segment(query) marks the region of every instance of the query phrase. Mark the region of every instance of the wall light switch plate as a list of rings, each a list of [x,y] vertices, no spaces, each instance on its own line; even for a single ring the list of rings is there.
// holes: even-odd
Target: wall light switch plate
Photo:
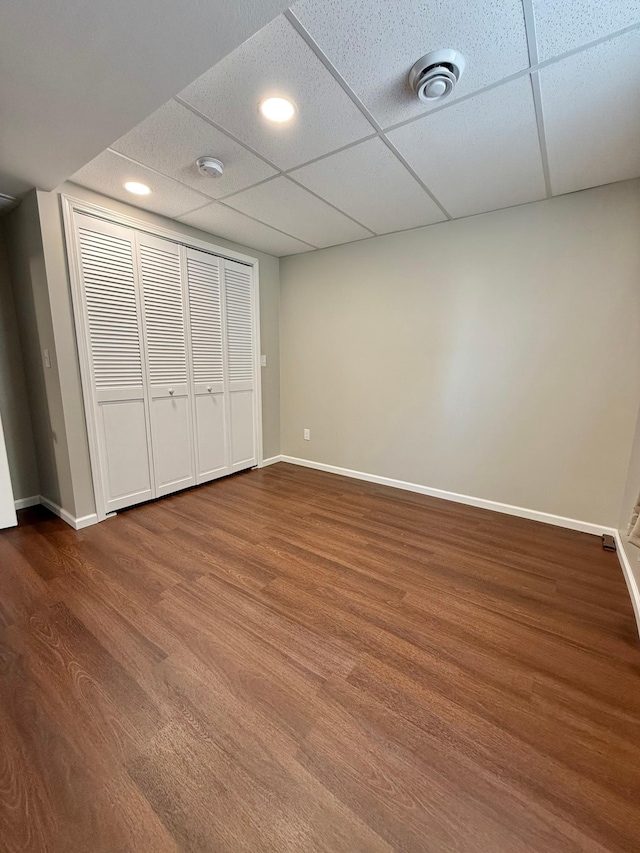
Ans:
[[[310,440],[310,429],[304,429],[303,434],[304,440]]]
[[[263,354],[262,356],[261,354],[261,367],[266,367],[267,365],[267,356]]]
[[[51,368],[51,360],[50,353],[49,349],[44,349],[43,351],[43,355],[44,363],[46,368]]]

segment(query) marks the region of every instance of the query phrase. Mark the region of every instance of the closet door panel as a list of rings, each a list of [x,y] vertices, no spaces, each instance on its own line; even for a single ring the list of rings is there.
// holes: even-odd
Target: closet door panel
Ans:
[[[138,233],[139,269],[143,300],[153,456],[157,495],[160,496],[195,484],[189,380],[187,359],[186,321],[179,245]]]
[[[228,382],[230,406],[230,419],[231,471],[237,471],[257,464],[257,450],[255,444],[255,361],[253,324],[255,311],[253,281],[253,269],[247,265],[225,260],[224,266],[225,320]]]
[[[153,420],[152,424],[154,456],[156,460],[156,471],[159,495],[193,484],[192,467],[193,469],[191,442],[184,439],[191,431],[190,401],[187,395],[178,397],[164,396],[155,398],[152,405]]]
[[[132,230],[89,216],[77,215],[75,219],[85,330],[89,355],[89,381],[91,386],[96,427],[96,437],[105,512],[111,512],[154,497],[148,413],[145,401],[144,362],[139,297],[136,278],[134,237]]]
[[[198,471],[200,483],[229,472],[228,466],[226,440],[226,418],[224,394],[206,394],[196,395],[195,402],[197,430],[197,445]]]
[[[227,401],[225,393],[224,372],[220,260],[213,255],[192,249],[187,249],[187,277],[192,365],[194,388],[194,405],[196,444],[196,468],[198,482],[205,482],[229,473],[229,457],[227,419]]]
[[[74,306],[83,355],[82,373],[89,423],[92,465],[101,484],[98,498],[99,516],[258,464],[258,428],[255,326],[257,308],[252,266],[233,261],[100,218],[102,213],[71,213],[74,231],[71,257],[74,275]]]
[[[106,490],[111,509],[124,507],[151,497],[151,472],[148,460],[149,451],[147,431],[145,421],[144,401],[139,399],[106,401],[100,403],[100,419],[101,441],[105,458]]]
[[[231,393],[230,400],[232,431],[232,463],[235,470],[255,465],[257,461],[254,436],[254,395],[252,390],[247,391],[237,390]]]

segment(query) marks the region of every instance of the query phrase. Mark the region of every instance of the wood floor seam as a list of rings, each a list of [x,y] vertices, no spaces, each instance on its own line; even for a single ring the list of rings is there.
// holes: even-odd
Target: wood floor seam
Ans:
[[[133,508],[78,532],[40,506],[19,511],[19,527],[0,533],[0,846],[5,853],[485,853],[637,853],[640,848],[640,653],[633,612],[615,554],[605,552],[596,536],[278,462]]]

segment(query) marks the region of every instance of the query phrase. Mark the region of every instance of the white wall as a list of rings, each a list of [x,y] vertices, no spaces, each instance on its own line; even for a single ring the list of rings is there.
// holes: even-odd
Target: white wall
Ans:
[[[282,453],[289,455],[607,526],[617,526],[640,400],[640,186],[636,181],[607,186],[520,207],[282,259],[281,268]],[[311,442],[302,440],[305,426],[313,431]]]

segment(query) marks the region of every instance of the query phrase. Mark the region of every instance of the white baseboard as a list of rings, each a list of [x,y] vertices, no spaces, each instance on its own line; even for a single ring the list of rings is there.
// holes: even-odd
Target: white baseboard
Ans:
[[[614,536],[616,543],[617,554],[628,589],[634,611],[639,637],[640,635],[640,590],[628,556],[624,546],[620,531],[616,530]]]
[[[54,502],[47,498],[41,495],[39,498],[39,503],[61,518],[68,524],[76,530],[82,529],[86,527],[97,523],[98,519],[96,514],[87,515],[82,517],[76,518]]]
[[[44,496],[40,496],[40,503],[75,529],[75,518],[67,511],[54,502]]]
[[[545,523],[595,535],[609,534],[614,535],[616,532],[614,528],[576,519],[568,518],[530,509],[446,491],[417,484],[303,459],[283,455],[279,459],[284,462],[392,487],[489,510]]]
[[[281,461],[283,457],[278,455],[263,460],[260,467],[266,467]]]
[[[15,510],[19,510],[38,505],[40,504],[40,496],[38,495],[25,498],[21,498],[14,501]]]
[[[75,519],[74,525],[73,525],[76,530],[80,530],[87,527],[98,523],[98,518],[96,513],[91,514],[83,516]]]

